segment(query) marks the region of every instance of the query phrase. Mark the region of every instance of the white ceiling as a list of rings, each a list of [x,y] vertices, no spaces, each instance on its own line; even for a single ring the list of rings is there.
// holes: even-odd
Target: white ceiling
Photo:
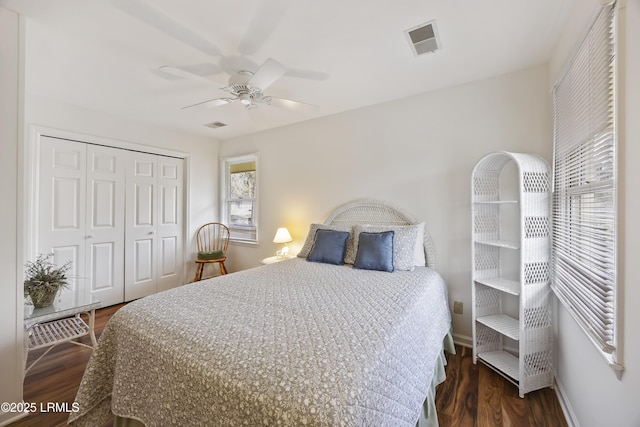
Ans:
[[[0,4],[27,15],[26,60],[26,91],[93,110],[174,129],[226,139],[268,128],[349,110],[501,74],[547,62],[573,0],[351,0],[226,0],[0,0]],[[230,71],[240,69],[256,70],[268,58],[273,58],[291,70],[264,92],[269,95],[305,102],[317,106],[294,111],[268,106],[247,112],[239,102],[208,109],[183,109],[179,107],[226,95],[219,88],[226,85]],[[404,30],[435,19],[442,48],[439,52],[418,57],[413,56]],[[188,66],[212,82],[191,78],[180,78],[158,71],[162,65]],[[212,130],[202,125],[214,121],[228,123],[227,127]]]

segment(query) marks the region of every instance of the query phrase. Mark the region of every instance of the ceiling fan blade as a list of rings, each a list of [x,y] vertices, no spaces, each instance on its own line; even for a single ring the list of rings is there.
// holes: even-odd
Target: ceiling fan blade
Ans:
[[[204,82],[210,85],[213,84],[221,87],[224,86],[214,81],[200,75],[196,74],[192,72],[187,69],[189,67],[179,67],[164,65],[158,68],[161,72],[181,79],[196,79],[202,82]]]
[[[287,69],[280,63],[270,58],[269,57],[256,72],[249,82],[253,86],[260,88],[263,91],[286,73]]]
[[[264,130],[269,128],[270,124],[261,109],[258,108],[254,109],[244,109],[247,115],[257,130]]]
[[[203,63],[198,63],[179,66],[178,68],[188,72],[202,77],[209,78],[209,76],[213,76],[222,73],[223,71],[219,64],[208,62]]]
[[[243,38],[238,46],[238,51],[245,56],[255,54],[269,37],[286,11],[287,5],[284,1],[278,0],[271,0],[267,2],[261,2],[258,8],[254,14],[248,27],[249,31]]]
[[[291,110],[296,110],[300,111],[306,109],[313,108],[317,108],[317,106],[312,104],[291,100],[282,98],[272,97],[265,97],[265,103],[268,103],[270,105]]]
[[[211,108],[223,105],[230,103],[234,101],[234,99],[230,98],[215,98],[217,99],[213,99],[186,106],[181,108],[182,109],[186,109],[194,107],[207,108]]]
[[[166,34],[183,43],[209,55],[216,56],[221,56],[220,50],[212,43],[166,14],[156,9],[153,5],[149,4],[143,0],[109,0],[113,5],[127,14]]]
[[[288,77],[293,77],[312,80],[323,81],[329,79],[329,74],[327,73],[308,70],[297,69],[293,69],[289,68],[286,73]]]

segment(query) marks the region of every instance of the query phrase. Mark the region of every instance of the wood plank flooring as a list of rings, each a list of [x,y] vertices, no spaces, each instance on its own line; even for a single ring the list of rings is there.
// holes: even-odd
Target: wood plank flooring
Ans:
[[[438,387],[436,403],[441,427],[567,427],[566,422],[554,390],[545,389],[529,393],[523,399],[518,396],[517,388],[500,376],[482,364],[473,365],[470,348],[456,346],[457,354],[448,356],[447,375],[446,381]],[[50,402],[59,403],[67,402],[70,407],[76,394],[87,362],[90,356],[91,350],[70,344],[64,344],[56,348],[36,365],[25,378],[24,389],[24,401],[38,405]],[[50,427],[65,426],[68,417],[68,413],[50,412],[37,412],[9,425],[13,427]],[[118,305],[96,311],[96,336],[100,335],[108,319],[123,305]],[[40,355],[41,351],[29,353],[28,364]],[[89,343],[88,337],[83,337],[84,342]],[[104,427],[109,426],[113,423],[107,422]]]
[[[528,393],[523,399],[519,397],[517,387],[481,363],[473,365],[471,348],[456,346],[457,355],[448,355],[447,380],[437,388],[436,403],[440,426],[471,427],[568,427],[567,423],[554,390],[548,388]]]

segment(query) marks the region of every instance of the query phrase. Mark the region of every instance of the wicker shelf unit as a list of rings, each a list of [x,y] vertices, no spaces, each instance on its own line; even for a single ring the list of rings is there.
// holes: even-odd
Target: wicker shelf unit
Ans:
[[[502,375],[517,386],[521,397],[528,392],[553,385],[552,353],[553,339],[549,279],[550,235],[549,202],[550,178],[549,167],[545,160],[535,155],[520,153],[496,152],[486,156],[477,163],[472,174],[472,297],[473,360],[475,364],[479,360]]]

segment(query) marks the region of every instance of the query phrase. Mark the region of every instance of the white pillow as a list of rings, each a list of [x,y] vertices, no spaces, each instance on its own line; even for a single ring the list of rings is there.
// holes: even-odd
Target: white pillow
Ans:
[[[424,267],[426,264],[426,260],[424,246],[424,236],[425,222],[420,222],[422,223],[417,224],[418,230],[416,238],[415,252],[414,257],[414,262],[415,266],[420,266]]]
[[[354,263],[359,241],[359,235],[362,231],[377,233],[377,232],[394,231],[393,246],[393,261],[395,270],[399,270],[412,271],[415,266],[416,241],[419,229],[418,225],[398,226],[371,226],[355,225],[353,228],[353,243],[351,252],[348,247],[345,257],[345,263],[353,264]]]

